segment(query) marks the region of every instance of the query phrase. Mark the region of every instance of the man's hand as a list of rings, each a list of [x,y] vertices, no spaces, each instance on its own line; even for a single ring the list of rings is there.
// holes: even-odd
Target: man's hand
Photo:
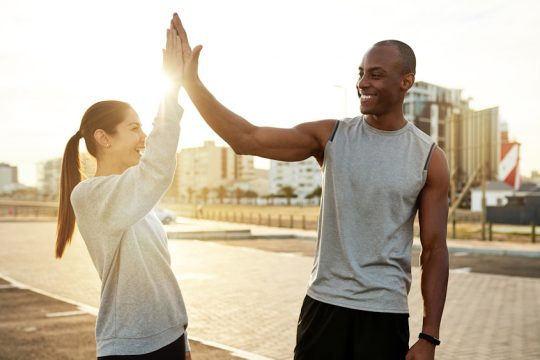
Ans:
[[[405,360],[434,360],[435,354],[435,345],[421,339],[419,339],[410,349],[407,354]]]
[[[193,359],[191,357],[191,352],[189,351],[185,353],[185,360],[189,360]]]
[[[179,36],[180,40],[182,57],[183,59],[183,68],[184,86],[188,86],[192,84],[198,80],[198,62],[200,53],[202,49],[201,45],[196,46],[192,51],[187,35],[187,34],[179,17],[176,12],[173,16],[172,25]]]

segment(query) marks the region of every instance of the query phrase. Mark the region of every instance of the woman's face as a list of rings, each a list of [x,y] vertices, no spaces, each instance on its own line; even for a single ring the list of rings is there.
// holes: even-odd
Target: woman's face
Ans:
[[[124,170],[139,163],[143,150],[144,152],[146,135],[142,130],[140,120],[136,112],[130,109],[127,112],[125,119],[115,127],[117,131],[115,135],[110,136],[110,147],[108,153],[117,165]]]

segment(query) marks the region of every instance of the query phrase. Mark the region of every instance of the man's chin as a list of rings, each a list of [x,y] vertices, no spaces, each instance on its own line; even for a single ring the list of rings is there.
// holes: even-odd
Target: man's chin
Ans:
[[[369,108],[361,107],[360,108],[360,112],[364,115],[374,115],[373,110]]]

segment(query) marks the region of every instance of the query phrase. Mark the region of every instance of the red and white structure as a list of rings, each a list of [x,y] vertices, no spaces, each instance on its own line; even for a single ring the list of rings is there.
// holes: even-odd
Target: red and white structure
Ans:
[[[521,185],[521,181],[519,172],[520,150],[520,143],[516,142],[502,142],[501,147],[501,157],[498,172],[500,181],[503,181],[514,188],[514,190],[518,190]]]

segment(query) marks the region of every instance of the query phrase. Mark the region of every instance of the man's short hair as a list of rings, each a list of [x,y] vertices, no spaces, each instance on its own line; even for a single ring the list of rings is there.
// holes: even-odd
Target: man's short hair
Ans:
[[[414,52],[410,46],[403,42],[398,40],[384,40],[376,43],[372,46],[393,46],[397,48],[401,56],[403,67],[403,74],[407,74],[409,73],[416,74],[416,58]]]

